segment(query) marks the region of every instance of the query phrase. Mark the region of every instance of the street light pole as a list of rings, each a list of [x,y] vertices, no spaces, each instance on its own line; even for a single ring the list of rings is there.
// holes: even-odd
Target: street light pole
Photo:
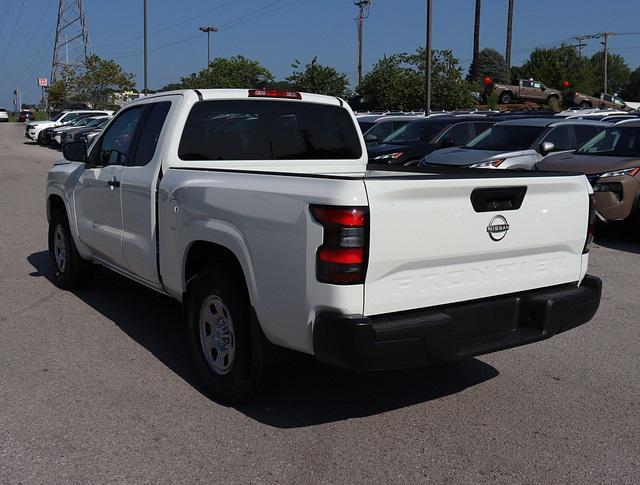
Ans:
[[[431,109],[431,75],[432,53],[432,0],[427,0],[426,38],[426,49],[425,56],[426,54],[425,71],[425,116],[429,116]]]
[[[211,62],[211,52],[210,33],[213,32],[218,32],[217,28],[213,26],[208,26],[204,27],[200,27],[199,30],[207,33],[207,57],[208,61],[207,64],[207,68],[210,66]]]
[[[144,70],[143,68],[144,74],[144,94],[147,95],[148,93],[148,50],[147,27],[147,0],[144,0],[143,3],[144,15],[143,13],[144,22],[143,20],[144,26],[143,30],[144,42]]]

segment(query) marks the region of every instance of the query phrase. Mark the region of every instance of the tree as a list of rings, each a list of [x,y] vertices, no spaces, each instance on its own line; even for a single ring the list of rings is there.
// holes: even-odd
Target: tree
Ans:
[[[594,92],[597,88],[592,66],[587,58],[580,55],[574,47],[564,44],[557,48],[537,49],[532,52],[529,59],[519,69],[520,76],[526,78],[530,77],[542,82],[552,88],[560,88],[563,81],[569,81],[575,88],[588,93]]]
[[[285,79],[292,85],[295,90],[340,97],[347,97],[349,93],[349,82],[346,75],[329,66],[323,66],[317,62],[317,57],[315,57],[305,66],[304,70],[300,70],[300,63],[297,59],[292,65],[293,73]]]
[[[377,62],[372,69],[364,78],[357,91],[365,104],[374,109],[397,110],[419,110],[424,108],[425,86],[424,70],[426,59],[425,49],[421,48],[412,54],[402,53],[384,57]],[[467,108],[474,105],[472,94],[473,89],[470,83],[464,80],[458,62],[449,50],[434,50],[432,54],[432,109],[444,109]]]
[[[640,100],[640,66],[631,72],[628,80],[626,84],[620,93],[621,99],[632,101],[636,101]]]
[[[63,68],[60,79],[52,83],[48,90],[49,103],[52,108],[59,109],[73,104],[102,109],[113,107],[113,93],[132,89],[135,85],[132,74],[125,72],[120,65],[111,60],[103,59],[96,55],[89,55],[78,68],[68,64]]]
[[[274,82],[274,78],[271,72],[266,68],[261,66],[259,62],[247,59],[241,55],[229,58],[217,58],[206,68],[201,71],[182,78],[179,83],[169,84],[162,89],[163,91],[176,89],[195,88],[253,88]]]
[[[485,48],[480,51],[478,57],[478,68],[477,72],[479,79],[487,76],[491,77],[495,82],[502,83],[508,83],[512,79],[505,59],[497,50],[490,48]],[[474,70],[474,66],[472,61],[469,71],[468,79],[473,81],[472,77]]]
[[[618,54],[608,54],[607,72],[608,70],[607,81],[609,94],[617,93],[621,91],[629,79],[631,71],[623,57]],[[590,62],[595,82],[597,83],[597,90],[603,91],[604,87],[604,64],[603,60],[604,52],[597,52],[591,57]],[[594,94],[590,92],[588,94]]]
[[[121,66],[114,61],[105,59],[94,54],[87,57],[82,65],[82,73],[78,76],[74,87],[75,91],[75,96],[79,101],[84,103],[93,108],[107,108],[113,106],[113,93],[134,89],[135,85],[133,74],[125,72]]]
[[[68,93],[65,82],[61,80],[57,80],[52,83],[47,90],[48,103],[51,108],[55,110],[64,108],[68,98]]]

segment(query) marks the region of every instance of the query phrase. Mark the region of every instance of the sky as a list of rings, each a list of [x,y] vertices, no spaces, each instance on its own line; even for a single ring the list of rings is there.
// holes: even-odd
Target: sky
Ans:
[[[259,61],[279,79],[289,76],[292,62],[297,59],[305,64],[317,55],[319,63],[331,65],[347,74],[353,87],[357,74],[356,8],[351,0],[148,0],[149,60],[149,88],[156,89],[205,67],[207,58],[206,34],[199,32],[197,27],[211,25],[220,28],[212,37],[213,57],[240,55]],[[536,47],[556,46],[576,35],[606,31],[620,33],[640,33],[640,0],[515,0],[512,65],[520,65]],[[38,103],[41,93],[36,78],[50,76],[53,51],[58,0],[0,0],[0,107],[10,108],[13,89],[20,88],[24,103]],[[84,0],[91,51],[103,57],[115,60],[135,76],[138,88],[143,86],[143,0]],[[364,36],[364,65],[365,73],[382,55],[414,50],[425,43],[426,0],[374,0],[365,23]],[[433,0],[433,48],[452,50],[463,66],[468,67],[472,53],[475,0]],[[480,46],[494,48],[504,53],[508,0],[482,0]],[[610,36],[610,52],[624,55],[632,70],[640,65],[640,35]],[[597,40],[590,40],[583,51],[590,55],[602,48]]]

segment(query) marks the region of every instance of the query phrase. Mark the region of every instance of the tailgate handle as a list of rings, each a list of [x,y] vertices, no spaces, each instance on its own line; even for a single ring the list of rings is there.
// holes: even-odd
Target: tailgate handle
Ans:
[[[472,191],[470,199],[475,212],[507,211],[512,210],[518,210],[522,204],[527,190],[527,186],[518,186],[516,187],[477,188]]]

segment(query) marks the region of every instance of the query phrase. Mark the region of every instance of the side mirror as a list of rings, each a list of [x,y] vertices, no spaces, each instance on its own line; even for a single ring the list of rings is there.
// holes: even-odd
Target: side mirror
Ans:
[[[378,141],[378,137],[377,136],[372,134],[369,134],[364,137],[366,143],[372,142],[376,142]]]
[[[546,155],[547,154],[555,149],[555,144],[551,142],[547,141],[545,141],[540,144],[539,148],[541,153]]]
[[[87,147],[85,142],[71,142],[63,145],[63,155],[65,159],[69,161],[80,162],[86,162],[87,156]]]
[[[440,146],[441,148],[445,148],[457,146],[454,140],[450,138],[445,138],[441,141]]]

